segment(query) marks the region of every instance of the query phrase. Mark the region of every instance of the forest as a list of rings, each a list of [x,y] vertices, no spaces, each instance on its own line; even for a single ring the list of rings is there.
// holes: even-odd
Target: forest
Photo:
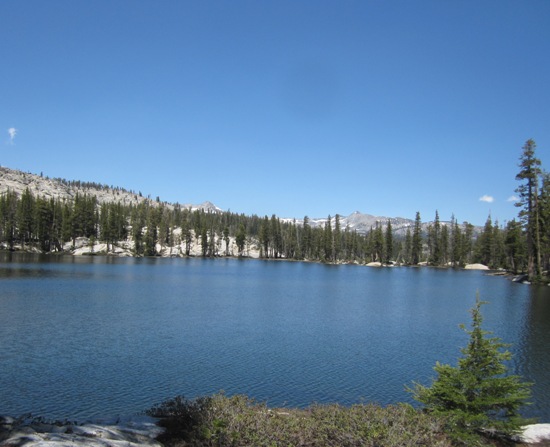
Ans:
[[[138,204],[124,205],[116,201],[100,204],[93,194],[76,194],[73,200],[35,196],[27,189],[20,196],[9,190],[0,196],[0,245],[9,250],[38,250],[45,253],[68,251],[79,237],[89,238],[90,244],[101,242],[106,244],[106,254],[123,241],[130,241],[134,256],[158,256],[165,247],[178,247],[181,256],[190,256],[192,247],[200,247],[201,256],[244,256],[251,247],[258,249],[262,258],[301,260],[331,263],[362,263],[379,262],[383,264],[447,266],[459,267],[469,263],[481,263],[493,269],[502,269],[514,273],[526,273],[532,281],[542,279],[550,264],[550,175],[542,170],[540,160],[535,157],[536,142],[528,140],[523,147],[516,179],[521,183],[516,190],[518,197],[518,217],[501,226],[489,216],[482,230],[477,232],[472,224],[466,222],[459,224],[453,216],[450,222],[441,222],[437,211],[429,225],[423,227],[420,213],[416,213],[415,223],[402,234],[396,234],[390,222],[379,222],[364,235],[342,226],[339,215],[329,216],[324,226],[313,226],[307,215],[302,222],[283,220],[274,215],[261,217],[228,212],[209,212],[163,203],[158,200],[146,200]],[[235,241],[239,253],[229,252],[230,238]],[[96,184],[88,184],[89,188],[97,188]]]

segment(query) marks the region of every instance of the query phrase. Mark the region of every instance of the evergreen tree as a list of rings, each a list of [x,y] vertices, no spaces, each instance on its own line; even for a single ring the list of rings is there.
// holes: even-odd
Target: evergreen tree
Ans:
[[[391,222],[388,218],[387,226],[386,227],[385,246],[386,244],[385,251],[385,263],[388,264],[392,261],[393,255],[393,232]]]
[[[328,262],[332,262],[334,259],[334,248],[332,231],[332,227],[331,216],[329,215],[324,227],[323,247],[324,249],[324,261]]]
[[[145,234],[144,255],[147,256],[156,256],[157,254],[156,246],[158,235],[158,230],[156,216],[154,210],[151,206],[148,210],[149,212],[147,218],[147,230]]]
[[[269,258],[269,249],[271,240],[270,227],[269,221],[266,215],[260,225],[259,235],[260,251],[260,256],[263,257]]]
[[[416,214],[413,232],[412,240],[411,259],[411,264],[416,265],[420,262],[422,255],[422,242],[421,225],[421,221],[420,214],[418,211]]]
[[[111,232],[111,228],[109,225],[109,208],[108,204],[104,203],[100,205],[100,219],[99,223],[100,227],[99,240],[106,243],[106,250],[109,254],[109,245],[113,237]]]
[[[193,236],[192,234],[190,221],[191,219],[190,213],[188,209],[184,209],[186,210],[182,210],[179,220],[178,220],[181,231],[181,243],[184,244],[184,252],[186,256],[190,256],[191,249]]]
[[[515,190],[519,195],[519,200],[515,205],[522,208],[519,214],[524,226],[526,234],[528,262],[528,275],[531,280],[537,279],[541,277],[541,242],[538,199],[539,176],[541,175],[541,161],[535,157],[536,142],[530,138],[522,148],[523,152],[521,157],[519,166],[521,170],[516,176],[516,180],[524,182]]]
[[[208,253],[208,231],[206,226],[204,226],[201,231],[200,237],[201,241],[201,247],[202,257],[206,257]]]
[[[509,270],[515,273],[518,273],[525,270],[526,264],[526,259],[525,244],[521,224],[514,219],[507,224],[505,232],[505,242],[506,264]]]
[[[243,252],[244,252],[246,236],[246,231],[243,223],[239,224],[239,229],[236,235],[236,244],[239,252],[239,256],[242,256]]]
[[[0,241],[5,242],[10,250],[13,250],[16,239],[16,227],[17,205],[17,196],[15,192],[9,190],[0,197]]]
[[[27,187],[22,194],[18,204],[17,213],[17,217],[19,233],[19,240],[21,241],[22,249],[24,249],[25,243],[32,243],[34,228],[34,217],[35,199]]]
[[[447,225],[443,224],[441,227],[439,248],[440,250],[440,265],[447,265],[449,256],[449,234]]]
[[[52,236],[53,218],[54,216],[51,202],[43,198],[39,197],[36,201],[35,217],[35,221],[38,241],[40,248],[43,252],[48,252],[51,250]]]
[[[412,240],[411,232],[409,227],[407,227],[405,238],[403,253],[403,262],[407,265],[411,263]]]
[[[429,260],[430,264],[435,265],[439,265],[441,261],[441,245],[440,236],[441,228],[438,211],[436,210],[434,222],[430,227],[428,234],[428,247],[430,252],[430,256]]]
[[[287,225],[287,229],[285,235],[284,251],[286,259],[295,259],[299,258],[297,251],[298,249],[298,234],[297,236],[298,231],[297,226],[295,220],[293,222]]]
[[[508,347],[495,337],[486,337],[491,333],[482,329],[482,317],[480,309],[484,303],[477,296],[475,307],[471,310],[472,318],[472,330],[464,329],[469,336],[469,344],[461,350],[463,357],[460,358],[456,367],[445,364],[437,363],[434,369],[438,375],[429,388],[416,383],[414,389],[410,389],[415,399],[423,404],[429,412],[447,417],[449,429],[456,439],[468,445],[476,445],[478,440],[476,434],[489,430],[495,430],[509,434],[517,432],[527,421],[519,415],[519,410],[530,397],[530,384],[522,382],[519,376],[507,375],[507,368],[504,362],[511,359],[511,353],[502,349]]]
[[[457,221],[453,214],[451,221],[451,236],[450,261],[452,266],[455,267],[463,264],[462,240],[463,236]]]
[[[302,244],[301,245],[301,252],[304,259],[308,259],[311,257],[312,237],[312,230],[309,224],[309,220],[308,216],[305,216],[303,222],[303,229],[302,233],[303,233],[301,240]]]
[[[229,244],[230,240],[229,236],[230,232],[229,231],[229,227],[225,226],[223,232],[223,237],[225,244],[225,256],[228,256],[229,254]]]
[[[280,220],[273,214],[271,218],[271,228],[272,256],[278,259],[283,251],[283,238]]]
[[[489,215],[487,219],[483,230],[478,239],[476,243],[476,260],[485,265],[492,267],[494,266],[494,261],[493,263],[495,249],[494,244],[494,233],[491,216]]]
[[[381,224],[378,220],[373,233],[372,245],[373,255],[373,261],[380,262],[384,262],[385,256],[384,252],[385,250],[384,236]]]
[[[132,237],[134,244],[134,251],[135,255],[139,256],[143,255],[144,249],[144,245],[143,240],[144,236],[144,228],[146,224],[148,208],[146,202],[142,202],[137,206],[132,209],[131,217]]]
[[[340,218],[339,214],[335,214],[335,226],[333,236],[333,245],[334,247],[333,252],[334,260],[337,261],[340,257],[342,244],[341,229]]]
[[[493,264],[494,268],[500,268],[504,267],[506,263],[505,244],[504,233],[502,229],[501,229],[497,220],[493,226]]]
[[[542,178],[542,184],[538,202],[540,211],[539,214],[541,241],[541,255],[542,269],[546,271],[550,271],[550,174],[545,172]]]
[[[52,237],[52,243],[55,250],[59,252],[63,251],[62,243],[64,242],[63,237],[63,221],[62,223],[63,215],[63,205],[60,199],[51,199],[50,201],[53,212],[53,218],[51,235]]]
[[[465,226],[464,237],[462,237],[462,247],[461,252],[464,257],[464,265],[470,262],[472,258],[473,240],[474,227],[472,224],[465,222],[464,224]]]
[[[70,241],[73,237],[73,208],[71,203],[64,202],[61,210],[62,216],[62,229],[61,227],[62,240],[65,242]]]

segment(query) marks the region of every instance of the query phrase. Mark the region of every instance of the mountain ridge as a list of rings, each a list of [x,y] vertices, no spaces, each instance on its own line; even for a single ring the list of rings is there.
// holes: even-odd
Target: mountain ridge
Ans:
[[[73,200],[77,194],[85,194],[95,196],[99,204],[105,203],[116,202],[126,205],[137,205],[142,202],[147,201],[152,204],[163,204],[171,208],[177,206],[192,210],[203,210],[207,212],[222,212],[224,211],[208,200],[200,204],[184,204],[164,202],[157,198],[153,200],[150,196],[145,197],[140,193],[120,187],[115,187],[97,183],[46,177],[40,175],[0,166],[0,195],[10,190],[20,196],[27,188],[32,194],[48,198],[67,200]],[[366,234],[377,225],[381,225],[385,230],[388,220],[391,224],[394,234],[404,236],[408,228],[412,230],[415,220],[401,217],[393,217],[377,216],[356,211],[347,216],[338,215],[340,220],[340,226],[342,230],[347,228],[360,234]],[[324,226],[328,220],[328,216],[324,218],[319,217],[309,218],[309,224],[313,227]],[[294,221],[298,224],[303,225],[305,219],[289,218],[281,218],[282,221],[290,222]],[[426,232],[432,221],[421,223],[422,232]],[[330,220],[333,228],[335,225],[335,213]],[[440,225],[447,226],[452,222],[440,221]],[[476,233],[480,231],[481,227],[474,227]],[[466,224],[458,224],[462,229]]]
[[[0,195],[10,190],[14,192],[19,196],[28,188],[31,193],[42,197],[66,200],[73,200],[77,194],[86,194],[95,196],[99,204],[105,203],[118,202],[124,205],[137,205],[142,202],[161,203],[160,199],[154,200],[141,194],[121,187],[115,187],[92,182],[87,182],[76,180],[69,180],[58,178],[51,178],[40,175],[0,166]],[[194,211],[198,209],[208,212],[219,212],[223,211],[208,200],[200,204],[177,204],[180,206]],[[161,202],[170,207],[174,207],[176,204],[165,202]]]

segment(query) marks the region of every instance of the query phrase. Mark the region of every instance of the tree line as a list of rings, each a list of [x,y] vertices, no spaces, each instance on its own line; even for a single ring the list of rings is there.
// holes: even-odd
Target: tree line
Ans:
[[[492,268],[503,268],[513,272],[528,272],[531,278],[540,277],[550,261],[550,176],[541,169],[541,164],[534,154],[535,142],[529,139],[523,148],[517,179],[522,182],[518,189],[520,211],[518,217],[502,226],[488,218],[481,232],[477,232],[472,224],[465,222],[460,225],[454,215],[449,222],[441,222],[437,210],[433,221],[425,228],[417,211],[413,225],[403,234],[394,230],[391,221],[378,222],[365,235],[341,224],[341,215],[328,216],[323,226],[313,225],[307,215],[301,223],[281,219],[274,215],[261,217],[228,212],[210,212],[149,200],[137,204],[99,203],[94,195],[77,194],[73,200],[35,196],[27,189],[19,197],[13,190],[0,195],[0,244],[11,250],[18,246],[24,249],[33,247],[43,252],[61,252],[68,244],[73,246],[79,237],[106,244],[107,253],[123,241],[130,241],[135,256],[156,256],[168,247],[178,247],[182,255],[191,255],[192,247],[200,247],[200,254],[206,257],[231,255],[245,256],[251,248],[259,249],[261,257],[316,261],[332,263],[348,262],[416,265],[420,263],[436,266],[462,266],[476,261]],[[238,253],[230,253],[230,239],[235,241]]]

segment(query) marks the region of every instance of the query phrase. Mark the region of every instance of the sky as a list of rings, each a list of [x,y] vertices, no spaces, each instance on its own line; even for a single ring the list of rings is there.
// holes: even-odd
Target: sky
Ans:
[[[437,210],[441,220],[455,219],[483,226],[488,216],[502,224],[518,216],[513,200],[521,148],[529,137],[537,142],[536,154],[546,169],[550,158],[550,0],[360,0],[244,0],[194,1],[98,0],[91,2],[68,0],[3,0],[0,4],[0,165],[51,177],[89,181],[121,187],[170,202],[197,204],[208,201],[233,212],[290,218],[344,216],[356,211],[380,216],[414,218],[418,210],[423,221],[433,220]]]

